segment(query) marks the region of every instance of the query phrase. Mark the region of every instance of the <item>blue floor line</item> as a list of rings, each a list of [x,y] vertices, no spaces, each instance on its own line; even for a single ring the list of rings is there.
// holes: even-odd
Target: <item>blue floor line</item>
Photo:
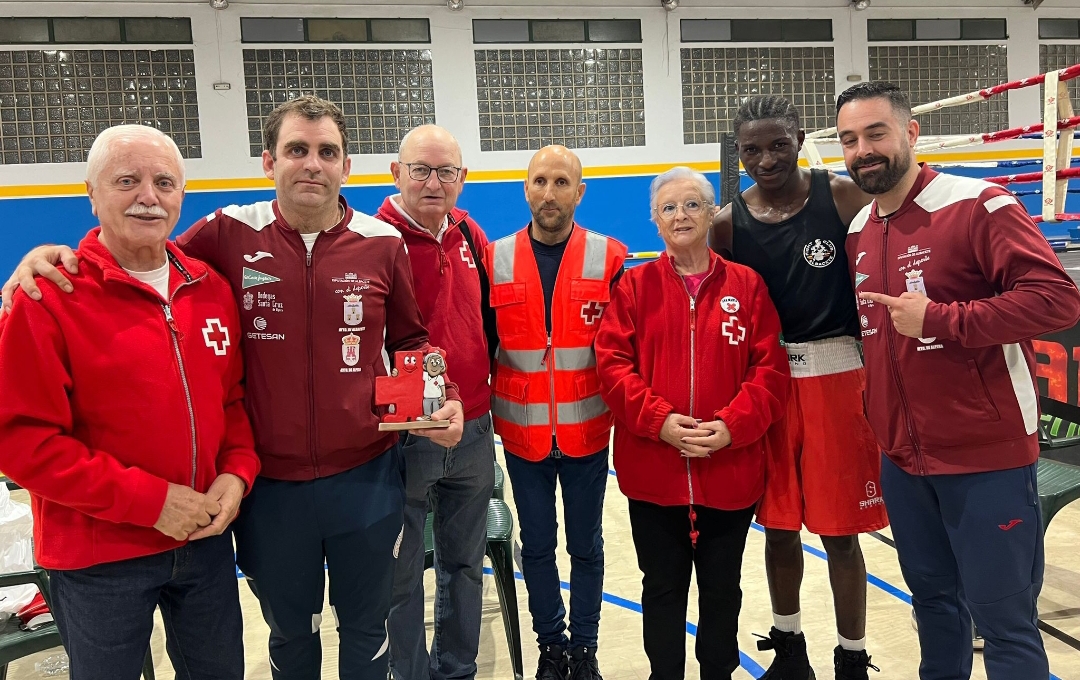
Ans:
[[[618,607],[641,614],[642,610],[640,603],[604,591],[602,595],[603,601]],[[765,669],[750,657],[740,650],[740,666],[756,679],[764,673]],[[695,637],[697,633],[696,625],[690,622],[686,622],[687,633]],[[560,581],[561,589],[570,591],[570,583]],[[493,570],[489,567],[484,567],[484,574],[493,575]],[[523,575],[515,570],[515,578],[523,581]]]
[[[867,582],[872,585],[904,602],[910,606],[912,603],[910,594],[867,571]],[[827,561],[827,554],[823,551],[813,546],[803,543],[802,546],[804,551],[821,559]],[[760,532],[764,533],[764,527],[754,521],[750,527]],[[617,477],[615,469],[609,469],[609,475]],[[1051,674],[1050,680],[1061,680],[1056,675]],[[759,668],[759,666],[751,660],[752,663]],[[760,675],[754,675],[755,679]],[[740,651],[740,655],[744,656]]]

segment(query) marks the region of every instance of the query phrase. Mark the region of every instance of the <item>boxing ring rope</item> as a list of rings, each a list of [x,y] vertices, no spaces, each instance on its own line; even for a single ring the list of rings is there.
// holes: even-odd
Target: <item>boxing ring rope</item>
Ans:
[[[993,167],[1019,167],[1042,164],[1042,171],[987,178],[985,180],[998,184],[1042,182],[1041,190],[1014,192],[1014,195],[1042,194],[1040,215],[1032,217],[1038,222],[1055,222],[1080,220],[1080,214],[1064,212],[1065,200],[1069,192],[1068,180],[1080,177],[1080,167],[1071,167],[1073,144],[1080,122],[1080,117],[1074,114],[1066,82],[1080,76],[1080,63],[1065,68],[913,107],[912,114],[917,115],[986,100],[1009,91],[1044,84],[1043,119],[1040,123],[980,134],[921,137],[915,147],[916,153],[986,144],[1016,139],[1042,138],[1043,144],[1042,161],[1003,161],[978,165]],[[803,144],[803,153],[811,167],[843,169],[843,163],[824,163],[818,149],[819,142],[836,143],[837,128],[833,127],[808,133]]]
[[[1042,160],[993,161],[974,163],[940,163],[935,165],[963,165],[968,166],[1014,168],[1042,165],[1041,171],[984,178],[989,182],[1001,185],[1042,182],[1041,189],[1012,191],[1015,196],[1042,195],[1040,215],[1032,215],[1033,221],[1053,223],[1080,220],[1080,213],[1063,212],[1067,193],[1080,193],[1080,189],[1069,189],[1068,180],[1080,178],[1080,166],[1072,167],[1073,140],[1080,134],[1080,117],[1074,113],[1066,82],[1080,76],[1080,63],[1065,68],[912,107],[912,115],[918,115],[987,100],[1010,91],[1044,84],[1043,122],[993,132],[967,135],[922,136],[915,148],[916,153],[994,143],[1008,140],[1041,138],[1043,142]],[[844,162],[824,163],[817,146],[821,143],[837,143],[837,128],[832,127],[807,133],[803,147],[803,154],[811,167],[844,170]],[[660,256],[660,251],[628,253],[629,260],[655,259]]]

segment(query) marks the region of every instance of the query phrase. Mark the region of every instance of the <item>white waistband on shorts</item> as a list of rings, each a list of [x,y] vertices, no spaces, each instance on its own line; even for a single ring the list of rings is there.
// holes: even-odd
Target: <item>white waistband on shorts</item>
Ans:
[[[833,338],[802,343],[785,343],[784,348],[787,354],[792,377],[797,378],[815,377],[845,372],[862,368],[863,363],[857,340],[849,336],[841,336]]]

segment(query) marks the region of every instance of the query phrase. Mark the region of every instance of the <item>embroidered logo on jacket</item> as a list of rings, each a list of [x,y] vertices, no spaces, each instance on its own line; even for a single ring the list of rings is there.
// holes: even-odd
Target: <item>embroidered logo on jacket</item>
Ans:
[[[242,288],[245,289],[256,286],[280,281],[280,278],[246,267],[242,268]]]
[[[215,355],[221,356],[227,354],[227,347],[231,344],[229,338],[228,329],[224,327],[219,319],[215,318],[207,319],[207,326],[201,330],[206,346],[214,350]]]
[[[731,316],[730,319],[722,324],[722,335],[727,338],[730,345],[738,345],[741,341],[745,340],[746,330],[740,323],[736,316]]]
[[[354,326],[359,325],[363,319],[362,295],[352,294],[343,295],[344,301],[344,321],[347,325]]]

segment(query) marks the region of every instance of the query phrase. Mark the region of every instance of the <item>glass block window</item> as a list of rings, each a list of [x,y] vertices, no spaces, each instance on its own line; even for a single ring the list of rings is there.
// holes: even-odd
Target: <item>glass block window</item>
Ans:
[[[909,95],[913,106],[963,94],[1008,81],[1006,45],[957,45],[869,46],[869,80],[882,80],[896,84]],[[1008,97],[996,96],[991,99],[920,115],[918,119],[923,135],[948,135],[981,133],[1008,128]]]
[[[436,122],[430,50],[404,49],[244,49],[244,63],[250,154],[259,157],[263,151],[262,128],[264,119],[277,105],[305,94],[313,94],[335,103],[343,109],[349,134],[348,153],[353,154],[373,154],[396,153],[401,139],[407,131],[416,126]]]
[[[1080,63],[1080,42],[1070,44],[1040,44],[1039,48],[1040,54],[1040,72],[1044,73],[1051,70],[1059,70],[1075,64]],[[1080,112],[1080,77],[1067,82],[1068,87],[1075,111]]]
[[[98,132],[110,126],[125,123],[140,123],[154,126],[173,138],[185,158],[201,158],[201,146],[195,70],[192,50],[0,50],[0,163],[7,165],[37,163],[83,162]]]
[[[553,49],[475,50],[481,151],[535,150],[549,144],[561,144],[573,149],[645,146],[644,94],[641,49]]]
[[[834,97],[834,67],[832,47],[764,47],[760,48],[681,48],[682,97],[684,144],[719,143],[719,133],[731,130],[731,121],[743,100],[753,95],[781,95],[789,99],[800,113],[802,125],[808,131],[831,126]]]

